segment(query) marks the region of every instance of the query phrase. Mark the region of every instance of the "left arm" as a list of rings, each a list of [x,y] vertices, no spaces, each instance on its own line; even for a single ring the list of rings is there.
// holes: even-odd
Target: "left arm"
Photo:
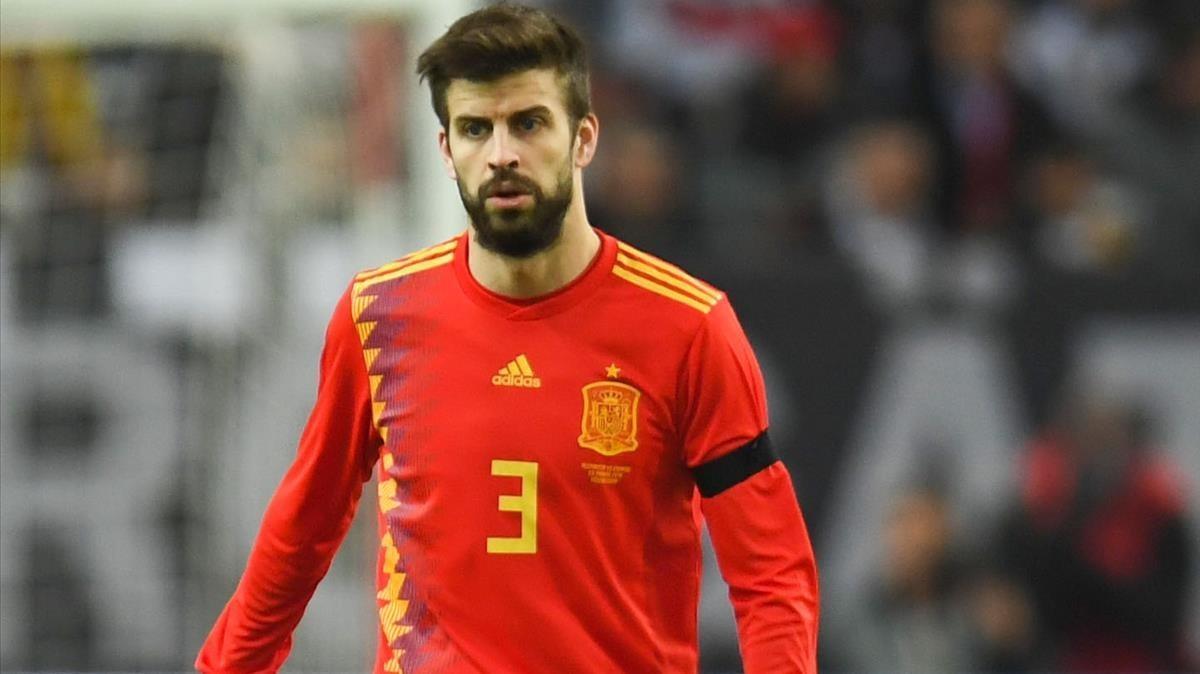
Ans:
[[[787,469],[777,458],[768,437],[765,389],[758,363],[741,327],[727,300],[715,305],[693,340],[681,378],[681,417],[686,459],[701,495],[701,505],[735,613],[744,668],[747,674],[816,674],[816,643],[819,608],[817,572],[814,555]]]
[[[768,467],[717,495],[702,499],[701,504],[723,577],[727,584],[737,623],[744,670],[747,674],[795,672],[816,674],[817,623],[819,610],[817,569],[809,538],[786,467],[778,460]]]

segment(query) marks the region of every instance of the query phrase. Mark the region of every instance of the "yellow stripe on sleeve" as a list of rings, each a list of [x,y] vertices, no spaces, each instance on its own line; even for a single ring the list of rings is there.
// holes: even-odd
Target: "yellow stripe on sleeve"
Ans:
[[[631,258],[621,253],[617,253],[617,260],[624,265],[672,286],[711,306],[716,304],[719,299],[704,292],[697,287],[672,275],[665,273],[650,265]]]
[[[362,281],[398,269],[427,258],[434,257],[446,252],[451,251],[457,246],[458,240],[454,239],[444,243],[428,247],[402,257],[392,262],[373,269],[362,272],[356,276],[356,280]]]
[[[613,274],[633,284],[655,293],[691,307],[707,315],[711,310],[711,305],[700,302],[692,297],[678,292],[640,275],[632,272],[618,264],[613,266]]]
[[[354,283],[354,292],[359,293],[373,285],[444,265],[452,261],[454,254],[450,252],[441,256],[404,266],[394,271]]]
[[[693,285],[702,292],[715,300],[719,300],[722,294],[720,291],[703,281],[690,275],[679,267],[639,250],[623,242],[618,241],[618,247],[620,251],[637,258],[641,261],[657,268]]]

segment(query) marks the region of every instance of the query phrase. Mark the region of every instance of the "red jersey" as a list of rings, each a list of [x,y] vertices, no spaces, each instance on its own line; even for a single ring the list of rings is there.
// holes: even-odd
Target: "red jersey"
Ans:
[[[769,446],[763,379],[743,331],[722,292],[605,234],[595,260],[579,278],[551,295],[523,302],[493,294],[469,274],[466,234],[357,276],[333,313],[323,354],[317,402],[301,439],[297,458],[272,499],[240,585],[206,641],[195,666],[206,672],[275,672],[289,653],[292,631],[350,525],[363,484],[378,465],[380,542],[378,574],[379,651],[374,671],[491,674],[515,672],[696,672],[698,664],[697,609],[701,568],[700,515],[705,517],[733,603],[746,672],[815,672],[817,593],[815,561],[788,474]]]

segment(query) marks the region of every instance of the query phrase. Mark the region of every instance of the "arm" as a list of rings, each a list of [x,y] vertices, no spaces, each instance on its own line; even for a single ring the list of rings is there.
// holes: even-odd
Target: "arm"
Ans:
[[[788,471],[775,455],[769,440],[764,386],[758,364],[732,309],[726,301],[716,305],[691,346],[683,380],[685,452],[700,493],[701,504],[723,576],[729,588],[737,624],[743,665],[747,674],[815,673],[819,606],[816,563]]]
[[[780,461],[776,462],[718,495],[702,499],[701,504],[723,577],[728,585],[737,623],[744,670],[748,674],[793,672],[816,673],[816,641],[819,606],[816,564],[788,471]]]
[[[204,673],[274,672],[279,669],[290,651],[292,633],[319,581],[323,578],[352,521],[364,482],[369,479],[379,441],[372,423],[370,396],[361,345],[350,317],[349,292],[339,302],[329,326],[321,361],[317,400],[302,435],[295,460],[271,499],[240,583],[203,645],[194,666]]]

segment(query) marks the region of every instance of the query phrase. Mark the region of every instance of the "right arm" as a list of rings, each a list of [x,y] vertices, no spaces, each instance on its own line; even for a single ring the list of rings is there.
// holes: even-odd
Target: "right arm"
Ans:
[[[317,585],[329,569],[333,557],[350,527],[365,481],[369,480],[381,442],[372,422],[370,393],[362,349],[350,313],[349,291],[340,300],[329,325],[321,361],[317,400],[299,442],[296,458],[272,497],[239,585],[211,631],[195,662],[196,669],[207,674],[235,674],[278,671],[291,649],[291,635]]]

